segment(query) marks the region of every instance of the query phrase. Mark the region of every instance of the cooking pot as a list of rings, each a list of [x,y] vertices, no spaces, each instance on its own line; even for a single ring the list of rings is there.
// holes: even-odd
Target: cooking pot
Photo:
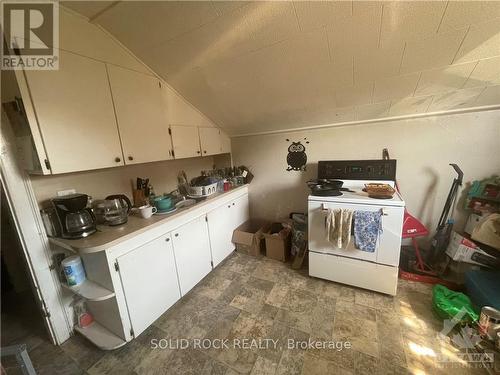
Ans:
[[[126,223],[128,219],[128,214],[132,206],[130,201],[128,197],[122,194],[116,195],[110,195],[104,200],[95,201],[93,206],[93,210],[97,220],[101,224],[106,224],[111,226],[120,225]]]

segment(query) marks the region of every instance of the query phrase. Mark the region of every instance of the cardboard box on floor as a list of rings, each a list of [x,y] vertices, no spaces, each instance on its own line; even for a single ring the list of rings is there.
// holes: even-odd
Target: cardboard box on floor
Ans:
[[[280,232],[271,234],[269,230],[263,234],[265,239],[266,252],[266,256],[269,258],[284,262],[286,262],[290,256],[291,242],[291,230],[288,228],[283,228]]]
[[[251,255],[256,256],[260,255],[263,248],[263,233],[269,229],[269,224],[267,221],[258,219],[250,219],[234,230],[232,238],[232,241],[235,245],[237,251],[240,252]]]

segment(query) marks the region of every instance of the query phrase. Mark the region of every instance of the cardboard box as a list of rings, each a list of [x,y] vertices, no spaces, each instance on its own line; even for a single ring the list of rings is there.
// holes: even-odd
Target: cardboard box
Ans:
[[[264,233],[266,252],[266,256],[269,258],[284,262],[286,262],[290,256],[291,242],[291,232],[289,228],[284,228],[276,233],[271,234],[269,230]]]
[[[462,236],[456,232],[453,232],[448,246],[446,252],[447,255],[452,259],[456,261],[463,262],[485,266],[490,266],[496,264],[496,259],[485,252],[478,247],[475,243],[468,239]]]
[[[232,242],[234,243],[237,251],[240,252],[251,255],[256,256],[260,255],[263,248],[263,233],[268,230],[269,226],[267,221],[255,219],[250,219],[234,230],[232,238]]]

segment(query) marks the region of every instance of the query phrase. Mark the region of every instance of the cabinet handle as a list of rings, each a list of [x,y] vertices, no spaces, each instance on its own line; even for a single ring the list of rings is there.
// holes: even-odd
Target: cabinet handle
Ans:
[[[175,237],[178,237],[180,235],[177,233],[175,233]]]
[[[206,150],[203,151],[206,155],[207,151]]]
[[[121,158],[117,157],[115,158],[115,162],[120,162],[121,160]]]
[[[169,242],[170,240],[170,238],[168,236],[166,239],[166,242]]]
[[[200,154],[202,152],[199,150],[197,150],[197,154]]]
[[[235,206],[235,203],[233,201],[232,205]]]
[[[232,206],[228,205],[228,209],[229,208]]]
[[[128,156],[128,160],[132,161],[133,159],[133,157],[132,156]]]

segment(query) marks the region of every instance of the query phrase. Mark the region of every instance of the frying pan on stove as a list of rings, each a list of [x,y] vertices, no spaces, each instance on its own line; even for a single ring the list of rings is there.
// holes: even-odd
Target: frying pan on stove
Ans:
[[[334,196],[343,194],[340,191],[344,181],[329,179],[317,179],[315,180],[311,180],[307,182],[307,184],[311,190],[312,195],[321,196]]]
[[[343,185],[343,181],[339,180],[331,179],[315,179],[307,181],[307,185],[312,189],[313,186],[321,186],[321,189],[329,188],[330,189],[340,189]]]

